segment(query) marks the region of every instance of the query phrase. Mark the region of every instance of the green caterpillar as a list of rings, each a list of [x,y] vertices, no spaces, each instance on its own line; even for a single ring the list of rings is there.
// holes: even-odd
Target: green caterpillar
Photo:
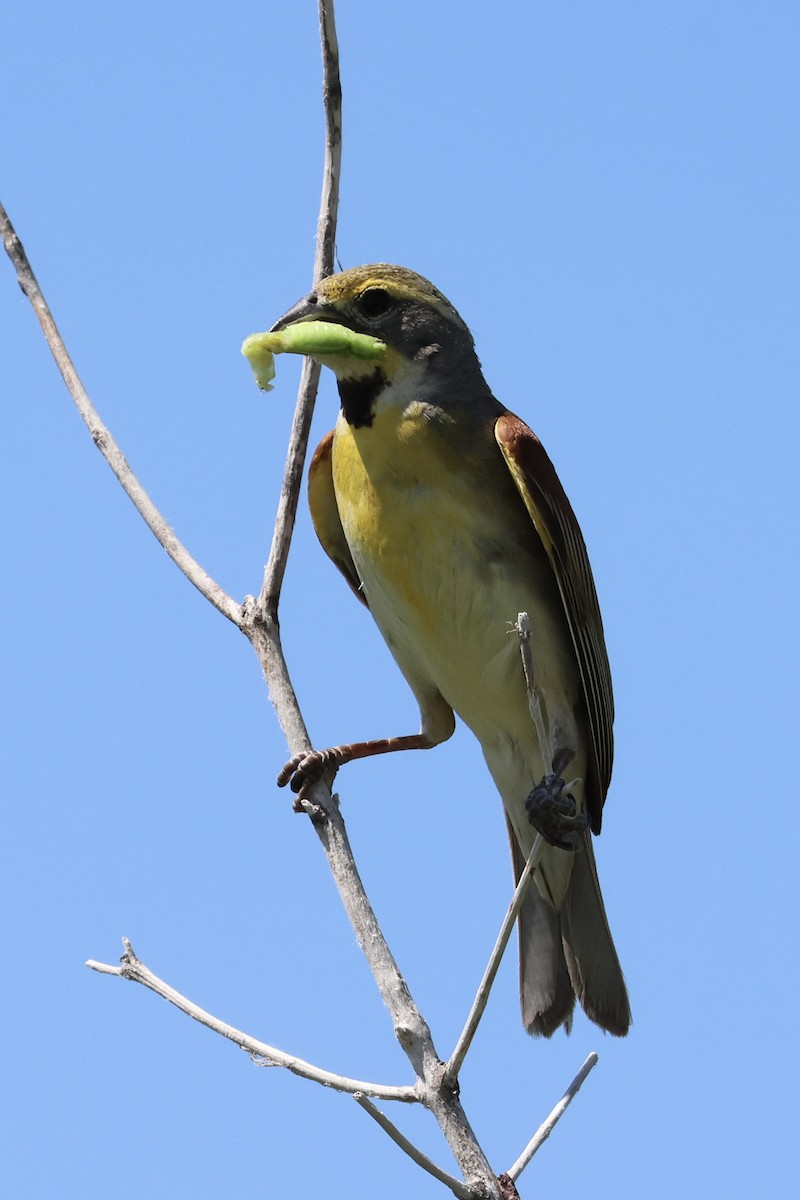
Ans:
[[[275,376],[274,354],[291,353],[320,357],[349,357],[365,360],[380,359],[386,351],[386,344],[374,337],[357,333],[339,324],[322,321],[301,321],[288,326],[278,332],[253,334],[246,338],[240,351],[248,359],[259,387],[266,391],[270,390]]]

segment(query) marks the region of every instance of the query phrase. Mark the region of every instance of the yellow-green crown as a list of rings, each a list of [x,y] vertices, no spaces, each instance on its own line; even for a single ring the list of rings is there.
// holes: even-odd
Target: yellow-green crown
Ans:
[[[379,263],[355,267],[326,278],[318,284],[316,291],[320,300],[342,305],[352,300],[368,288],[382,288],[397,298],[424,303],[436,309],[448,320],[462,321],[454,307],[441,292],[422,276],[407,268],[391,264]]]

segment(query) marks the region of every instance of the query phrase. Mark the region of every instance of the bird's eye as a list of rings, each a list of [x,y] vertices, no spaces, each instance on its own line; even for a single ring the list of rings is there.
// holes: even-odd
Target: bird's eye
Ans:
[[[361,314],[369,319],[373,319],[383,315],[394,305],[394,299],[386,289],[379,287],[369,287],[356,299],[356,306]]]

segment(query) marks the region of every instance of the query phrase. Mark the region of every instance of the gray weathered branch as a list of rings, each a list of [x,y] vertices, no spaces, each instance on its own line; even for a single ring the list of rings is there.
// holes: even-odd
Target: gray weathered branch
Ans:
[[[194,1003],[157,976],[137,958],[128,939],[123,938],[124,952],[117,966],[89,960],[84,965],[100,973],[114,975],[145,986],[199,1023],[236,1044],[262,1064],[283,1068],[301,1077],[342,1092],[358,1095],[364,1094],[388,1101],[416,1102],[419,1098],[413,1086],[391,1086],[356,1080],[325,1070],[263,1042],[221,1020]]]
[[[29,300],[40,323],[45,339],[68,390],[97,447],[151,531],[179,568],[201,593],[224,615],[236,625],[241,625],[242,609],[208,574],[181,543],[154,504],[134,473],[109,430],[102,421],[86,391],[64,343],[23,246],[4,207],[0,203],[0,231],[5,249],[15,268],[20,287]]]
[[[519,1157],[506,1174],[513,1182],[517,1179],[541,1146],[546,1141],[572,1101],[587,1077],[598,1061],[598,1054],[591,1052],[562,1097],[531,1139]]]
[[[357,1102],[398,1146],[420,1167],[450,1189],[459,1200],[471,1200],[472,1194],[461,1182],[440,1168],[426,1155],[410,1142],[400,1130],[364,1095],[357,1094],[353,1097]]]
[[[537,834],[528,859],[519,879],[511,903],[504,919],[465,1025],[446,1067],[445,1078],[451,1084],[455,1084],[487,1003],[492,986],[533,876],[538,866],[544,846],[542,835]]]
[[[370,1084],[360,1079],[353,1079],[322,1068],[259,1040],[212,1015],[161,979],[138,959],[129,940],[125,937],[121,939],[125,950],[118,967],[91,959],[85,964],[92,970],[140,983],[202,1025],[239,1046],[259,1062],[260,1066],[280,1067],[324,1087],[333,1087],[335,1091],[370,1096],[383,1100],[402,1100],[407,1104],[419,1099],[413,1086],[392,1087],[382,1084]]]

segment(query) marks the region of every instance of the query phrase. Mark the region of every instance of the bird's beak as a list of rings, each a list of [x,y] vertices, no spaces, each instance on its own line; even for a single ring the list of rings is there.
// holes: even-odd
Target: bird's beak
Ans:
[[[313,292],[299,301],[282,316],[270,329],[270,333],[277,332],[292,324],[305,321],[325,321],[333,323],[342,323],[339,314],[333,306],[319,300],[317,294]]]

